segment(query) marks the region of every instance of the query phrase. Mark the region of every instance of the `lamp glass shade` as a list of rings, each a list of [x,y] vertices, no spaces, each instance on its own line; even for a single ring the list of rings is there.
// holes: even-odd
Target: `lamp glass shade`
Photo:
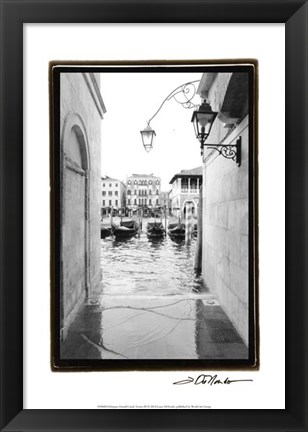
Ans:
[[[154,139],[156,135],[155,131],[149,126],[147,126],[144,130],[140,131],[144,148],[148,153],[153,147]]]
[[[206,140],[210,132],[211,128],[218,113],[213,111],[212,111],[211,107],[208,103],[204,101],[201,105],[198,110],[194,111],[191,121],[193,122],[195,133],[197,138],[202,141]]]

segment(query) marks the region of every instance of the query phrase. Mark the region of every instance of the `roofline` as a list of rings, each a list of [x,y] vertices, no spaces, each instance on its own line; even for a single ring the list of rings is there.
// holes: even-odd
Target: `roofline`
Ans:
[[[171,184],[178,178],[197,178],[202,179],[202,174],[175,174],[170,181],[169,184]]]

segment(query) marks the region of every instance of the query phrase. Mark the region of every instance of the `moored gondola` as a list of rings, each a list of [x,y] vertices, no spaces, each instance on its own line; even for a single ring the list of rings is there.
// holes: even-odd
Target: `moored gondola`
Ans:
[[[168,226],[168,233],[171,239],[185,239],[185,224],[179,221],[175,223],[170,223]]]
[[[137,221],[133,220],[127,220],[125,221],[121,221],[119,225],[112,223],[112,234],[118,239],[131,237],[139,233],[139,225]]]
[[[111,235],[112,233],[112,227],[108,227],[101,225],[101,239],[103,239]]]
[[[153,238],[160,238],[164,236],[165,234],[165,229],[162,223],[160,222],[156,222],[156,221],[154,222],[149,222],[147,225],[147,233],[148,237]]]

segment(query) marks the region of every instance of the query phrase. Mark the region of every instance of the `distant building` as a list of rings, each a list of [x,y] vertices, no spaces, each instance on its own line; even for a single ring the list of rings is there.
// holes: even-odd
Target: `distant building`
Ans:
[[[187,170],[183,170],[179,173],[175,174],[172,178],[170,182],[172,188],[169,196],[171,204],[171,211],[173,215],[184,216],[185,204],[190,201],[193,202],[194,205],[192,210],[193,214],[197,214],[197,208],[199,201],[199,193],[200,187],[202,183],[202,167],[198,167],[193,169]]]
[[[140,208],[152,210],[152,209],[160,207],[161,181],[160,177],[155,176],[152,174],[148,175],[144,174],[133,174],[127,178],[126,185],[126,207],[130,210],[136,210]]]
[[[160,204],[162,209],[167,210],[167,213],[170,214],[171,210],[170,191],[166,192],[161,192],[160,195]]]
[[[111,213],[111,209],[118,211],[122,208],[124,209],[126,202],[126,186],[122,181],[107,176],[101,178],[102,200],[102,215]]]

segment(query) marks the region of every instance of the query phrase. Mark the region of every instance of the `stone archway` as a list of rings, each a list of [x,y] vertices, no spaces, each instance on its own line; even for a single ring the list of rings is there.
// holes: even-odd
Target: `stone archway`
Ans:
[[[71,319],[73,313],[84,298],[89,289],[89,261],[90,255],[89,232],[89,203],[90,197],[89,184],[90,162],[88,141],[86,129],[81,117],[75,113],[69,113],[65,119],[61,137],[61,165],[62,169],[61,208],[61,292],[60,296],[61,310],[61,328],[65,331]]]
[[[192,215],[197,215],[197,203],[192,199],[188,199],[184,201],[182,208],[182,212],[184,219],[186,216],[186,206],[188,203],[192,203],[193,205],[192,211]]]

